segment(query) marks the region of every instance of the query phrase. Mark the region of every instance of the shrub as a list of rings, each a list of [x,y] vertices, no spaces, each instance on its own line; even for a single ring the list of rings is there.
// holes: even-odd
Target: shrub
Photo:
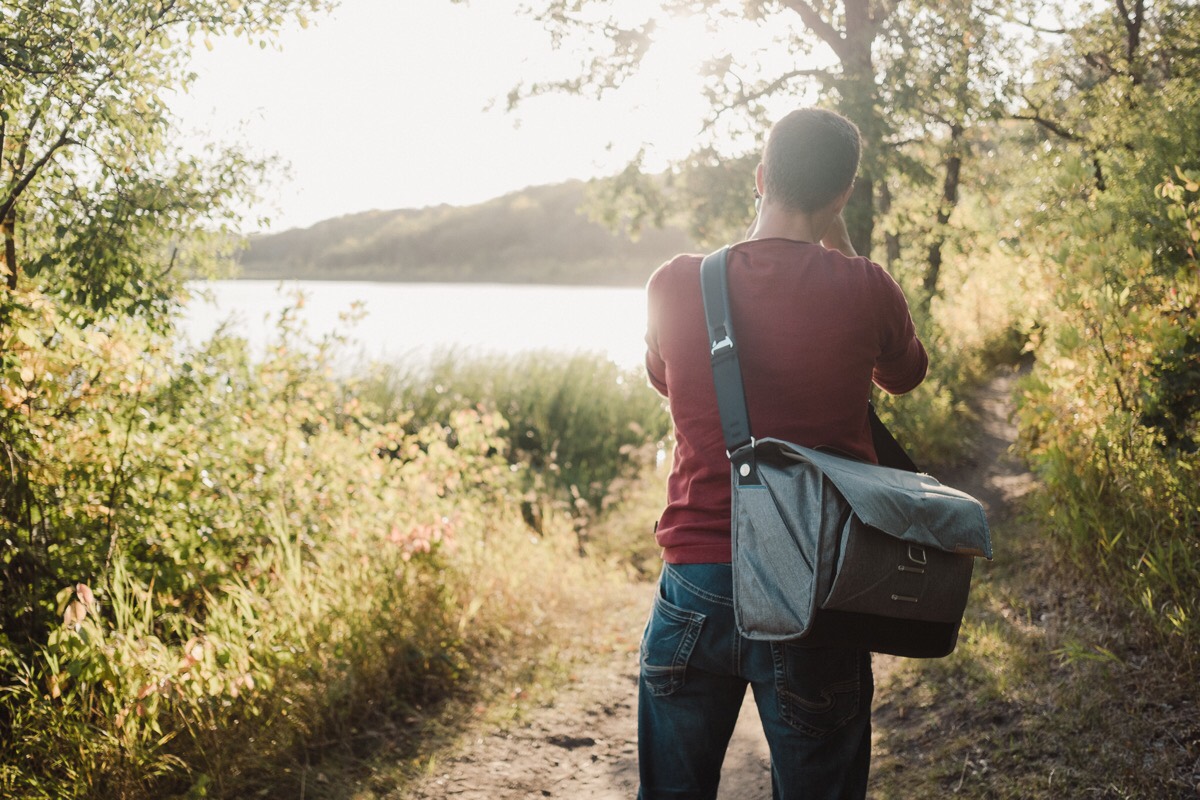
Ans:
[[[1200,392],[1195,381],[1195,353],[1200,346],[1200,280],[1193,255],[1179,265],[1158,256],[1188,250],[1196,237],[1197,205],[1185,201],[1200,189],[1200,182],[1185,175],[1179,184],[1167,181],[1158,192],[1171,201],[1180,228],[1160,231],[1164,243],[1157,253],[1141,250],[1122,226],[1111,225],[1102,214],[1074,222],[1074,247],[1062,249],[1049,264],[1048,280],[1056,287],[1055,304],[1047,310],[1035,371],[1025,385],[1019,414],[1024,447],[1045,485],[1041,509],[1078,564],[1097,573],[1143,611],[1152,628],[1183,646],[1194,646],[1200,627],[1200,607],[1195,588],[1200,579],[1200,459],[1195,438],[1200,426]]]
[[[544,489],[584,518],[592,518],[620,495],[611,490],[633,476],[651,460],[670,434],[670,419],[662,399],[649,387],[641,370],[623,370],[601,355],[536,352],[490,357],[447,351],[425,363],[393,366],[365,389],[365,396],[383,410],[384,417],[407,413],[410,429],[441,419],[450,408],[485,407],[501,415],[507,422],[507,451],[512,462],[530,467],[528,489]]]
[[[355,386],[334,380],[328,344],[306,347],[285,315],[280,339],[257,364],[247,357],[245,342],[220,336],[195,353],[176,354],[167,339],[131,321],[81,327],[47,296],[27,291],[14,297],[0,357],[0,429],[5,467],[0,473],[4,633],[0,640],[0,795],[34,798],[242,797],[252,786],[285,786],[300,773],[283,769],[323,742],[351,740],[360,720],[435,700],[470,674],[493,640],[536,637],[522,621],[563,589],[531,576],[570,546],[570,529],[552,515],[532,540],[519,514],[517,477],[504,459],[503,418],[471,409],[448,409],[438,421],[415,427],[408,418],[387,419],[358,399]],[[574,568],[560,559],[558,574]]]

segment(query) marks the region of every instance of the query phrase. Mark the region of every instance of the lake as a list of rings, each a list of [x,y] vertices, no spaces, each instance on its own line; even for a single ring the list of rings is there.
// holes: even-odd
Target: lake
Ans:
[[[302,295],[304,304],[296,313],[313,338],[337,332],[350,341],[350,354],[373,360],[425,359],[434,351],[453,348],[476,354],[510,354],[531,350],[602,353],[623,368],[640,366],[644,351],[645,308],[644,289],[634,288],[475,284],[414,284],[322,281],[229,280],[189,284],[192,289],[206,293],[207,298],[197,294],[184,310],[181,327],[185,340],[195,344],[208,339],[223,322],[248,341],[256,353],[274,338],[279,315]],[[362,317],[350,322],[345,316],[357,307]]]

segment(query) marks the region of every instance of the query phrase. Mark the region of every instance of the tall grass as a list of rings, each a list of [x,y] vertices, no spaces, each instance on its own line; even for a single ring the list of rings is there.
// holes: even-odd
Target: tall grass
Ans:
[[[591,520],[620,498],[620,487],[655,459],[669,437],[671,423],[663,400],[649,387],[642,371],[620,368],[602,356],[593,354],[561,354],[543,351],[490,357],[448,350],[424,363],[392,365],[364,385],[361,395],[390,417],[402,411],[409,416],[408,428],[420,427],[443,417],[454,408],[482,408],[500,415],[508,422],[505,435],[510,463],[527,465],[529,502],[553,498],[572,509],[575,516]]]

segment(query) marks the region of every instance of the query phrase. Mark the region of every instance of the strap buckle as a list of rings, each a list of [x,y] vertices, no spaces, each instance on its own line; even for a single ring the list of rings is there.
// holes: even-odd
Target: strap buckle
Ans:
[[[711,346],[710,355],[715,355],[720,350],[728,348],[733,348],[734,344],[732,340],[727,333],[723,339],[713,342]]]
[[[730,449],[726,449],[726,455],[728,459],[732,460],[741,453],[749,448],[751,455],[758,441],[752,435],[747,441],[739,444]]]

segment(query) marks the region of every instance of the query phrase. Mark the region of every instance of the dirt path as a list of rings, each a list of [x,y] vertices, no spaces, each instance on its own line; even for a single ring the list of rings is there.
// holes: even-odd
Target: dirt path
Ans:
[[[552,703],[528,712],[519,724],[502,729],[480,730],[468,737],[462,749],[434,768],[427,778],[410,787],[404,796],[418,799],[497,800],[548,797],[587,800],[626,800],[635,796],[637,788],[636,721],[637,641],[654,586],[639,586],[629,608],[619,613],[620,639],[628,644],[578,673],[578,679],[558,692]],[[1008,451],[1016,431],[1010,422],[1013,375],[1004,375],[992,381],[977,398],[982,430],[970,462],[941,479],[978,497],[985,505],[993,523],[1011,516],[1013,501],[1032,488],[1032,478]],[[770,797],[768,750],[758,722],[752,696],[748,695],[724,765],[719,800],[764,800]],[[876,706],[887,702],[889,678],[898,660],[887,656],[875,656]]]

